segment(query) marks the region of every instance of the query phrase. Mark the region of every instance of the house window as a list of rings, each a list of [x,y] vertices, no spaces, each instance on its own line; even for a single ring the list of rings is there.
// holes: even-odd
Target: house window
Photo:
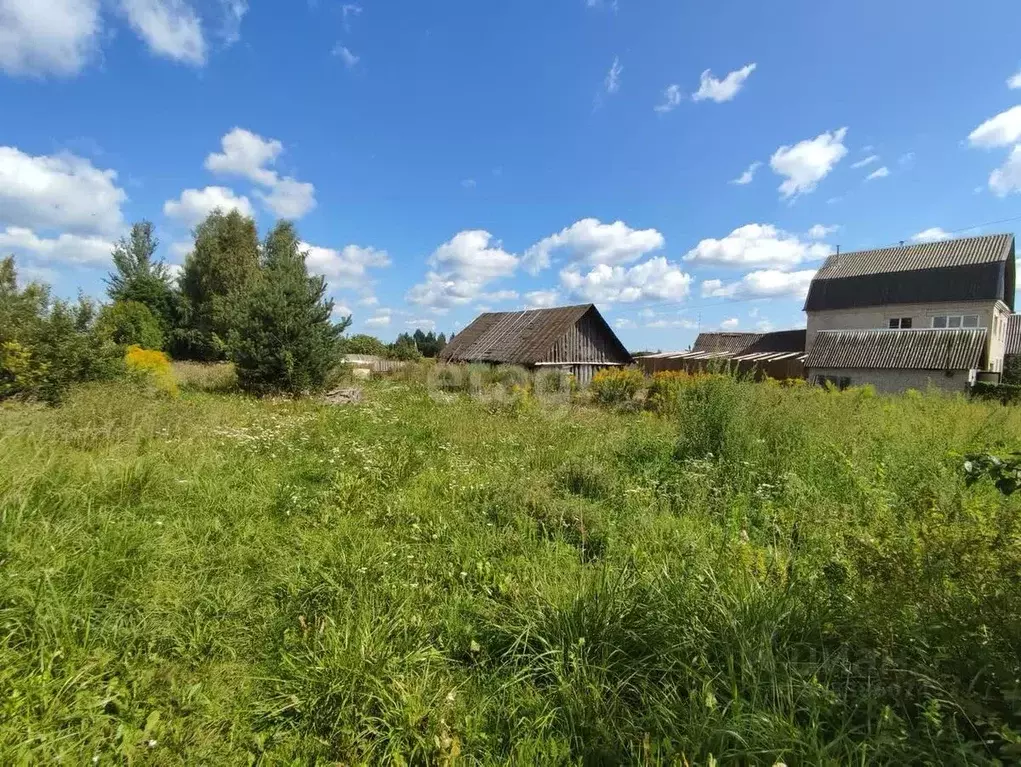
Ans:
[[[937,315],[932,318],[932,328],[977,328],[979,325],[979,319],[978,315]]]
[[[842,377],[826,375],[817,375],[815,381],[816,385],[823,387],[831,386],[841,391],[847,389],[851,383],[850,377],[842,376]]]
[[[912,317],[906,317],[904,318],[889,318],[889,329],[908,329],[912,328]]]

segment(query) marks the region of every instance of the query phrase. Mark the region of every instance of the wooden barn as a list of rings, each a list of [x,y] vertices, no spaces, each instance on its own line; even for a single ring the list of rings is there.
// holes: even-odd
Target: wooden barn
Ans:
[[[806,329],[758,333],[736,332],[704,332],[699,334],[691,351],[665,352],[641,356],[637,360],[639,366],[649,375],[664,371],[684,370],[690,373],[719,368],[725,368],[742,375],[750,375],[758,379],[766,376],[778,379],[805,378],[805,349]]]
[[[590,383],[594,373],[603,368],[628,365],[633,362],[632,357],[593,304],[511,312],[483,313],[449,342],[439,355],[441,362],[461,363],[516,364],[532,369],[550,368],[573,374],[580,384]]]

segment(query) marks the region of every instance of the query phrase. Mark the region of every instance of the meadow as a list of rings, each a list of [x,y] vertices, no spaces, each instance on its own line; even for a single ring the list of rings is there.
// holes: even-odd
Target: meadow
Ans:
[[[883,398],[866,389],[841,392],[712,378],[679,384],[659,412],[529,396],[475,397],[409,379],[367,382],[358,405],[252,398],[230,392],[229,369],[181,368],[181,394],[174,398],[128,382],[79,387],[58,407],[20,403],[0,405],[0,764],[608,764],[1007,764],[1021,757],[1021,497],[1003,495],[987,480],[967,486],[962,465],[968,451],[1008,452],[1021,446],[1021,410],[932,393]]]

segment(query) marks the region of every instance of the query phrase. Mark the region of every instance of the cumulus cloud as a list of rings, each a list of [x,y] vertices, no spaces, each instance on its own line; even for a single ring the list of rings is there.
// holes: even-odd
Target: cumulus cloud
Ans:
[[[751,63],[738,70],[729,73],[721,80],[716,79],[708,68],[701,74],[699,90],[692,96],[693,101],[699,101],[708,99],[718,103],[732,100],[741,89],[749,76],[756,68],[757,64]]]
[[[723,330],[735,330],[739,327],[740,323],[739,318],[733,317],[723,320],[720,324],[720,328]]]
[[[88,62],[96,49],[100,30],[99,0],[0,0],[0,69],[12,75],[44,75],[49,74],[68,76],[78,73]]]
[[[733,180],[729,183],[737,185],[746,185],[751,183],[758,168],[763,164],[757,160],[749,165],[747,169],[737,178]]]
[[[602,263],[586,272],[576,265],[563,269],[560,274],[562,286],[571,294],[585,301],[608,303],[620,302],[627,303],[642,301],[682,300],[689,294],[692,278],[676,264],[669,262],[663,257],[656,257],[629,268]]]
[[[886,166],[883,166],[871,172],[864,180],[869,181],[889,176],[890,172]]]
[[[1009,89],[1021,89],[1021,70],[1019,72],[1011,76],[1007,81],[1007,85]]]
[[[813,239],[825,239],[830,234],[836,232],[839,228],[839,226],[835,225],[828,226],[820,224],[814,224],[808,231],[808,236]]]
[[[364,321],[366,325],[372,327],[387,327],[391,322],[392,314],[390,309],[380,309],[371,317]]]
[[[674,110],[680,104],[682,97],[680,86],[676,84],[671,84],[666,87],[663,94],[663,100],[654,107],[654,111],[661,113],[666,113]]]
[[[96,236],[86,236],[64,233],[54,238],[39,237],[31,229],[20,227],[8,227],[0,232],[0,251],[31,255],[39,259],[67,264],[86,265],[96,265],[110,262],[114,243],[107,239]]]
[[[89,160],[67,153],[50,156],[31,156],[11,146],[0,146],[0,223],[32,229],[60,229],[72,232],[103,233],[110,234],[117,233],[125,226],[121,206],[126,199],[125,191],[116,185],[117,173],[112,170],[99,170]]]
[[[435,320],[427,318],[423,318],[419,319],[414,319],[406,320],[405,324],[408,328],[415,329],[419,329],[426,332],[435,330],[437,324]]]
[[[645,327],[656,329],[670,328],[695,329],[698,327],[698,323],[690,319],[686,318],[673,319],[669,318],[659,318],[650,320],[645,323]]]
[[[989,188],[997,195],[1002,197],[1012,192],[1021,192],[1021,145],[1016,145],[1002,166],[994,170],[989,177]]]
[[[207,48],[200,19],[192,7],[182,0],[120,0],[121,9],[133,29],[143,39],[154,54],[184,63],[200,66],[206,62]]]
[[[177,200],[169,200],[164,203],[163,211],[165,215],[176,220],[189,227],[194,227],[217,208],[225,213],[235,209],[248,218],[253,216],[253,209],[248,198],[244,196],[237,196],[231,189],[217,186],[210,186],[203,189],[185,189]]]
[[[812,192],[818,184],[848,152],[843,142],[848,128],[841,128],[835,131],[823,133],[813,139],[804,140],[792,146],[782,146],[771,156],[770,165],[774,172],[785,179],[778,189],[785,199]]]
[[[386,251],[351,244],[339,250],[317,246],[302,241],[298,247],[306,253],[306,266],[311,273],[324,275],[333,289],[356,287],[365,287],[369,279],[368,269],[389,267],[391,261]],[[362,305],[369,305],[363,297]],[[372,304],[377,301],[372,296]]]
[[[492,281],[509,276],[515,272],[520,262],[518,257],[503,250],[499,241],[495,241],[489,232],[482,230],[468,230],[460,232],[433,252],[427,262],[430,268],[425,281],[414,286],[409,290],[406,297],[409,302],[441,311],[477,300],[484,294],[486,286]]]
[[[526,307],[530,309],[551,307],[557,304],[559,297],[558,291],[554,289],[548,290],[538,290],[525,293]]]
[[[316,207],[314,184],[299,181],[292,177],[282,177],[269,166],[273,165],[284,150],[283,143],[275,139],[266,139],[250,131],[237,127],[221,138],[221,152],[210,154],[205,161],[205,168],[215,173],[244,177],[267,189],[256,190],[255,194],[276,216],[294,219],[300,218]]]
[[[952,235],[944,230],[940,227],[932,227],[919,232],[912,236],[911,240],[917,243],[939,241],[950,239]]]
[[[611,224],[604,224],[594,218],[585,218],[555,234],[548,236],[528,249],[523,258],[524,267],[533,275],[550,266],[552,253],[565,250],[571,260],[584,262],[591,265],[602,264],[616,265],[635,261],[648,253],[662,248],[665,241],[662,234],[654,229],[636,230],[619,220]]]
[[[704,239],[684,257],[685,261],[699,265],[728,266],[766,266],[783,269],[798,265],[804,261],[823,258],[830,254],[830,247],[821,243],[805,243],[795,235],[784,232],[771,225],[753,223],[737,228],[724,238],[718,239],[710,238]]]
[[[620,63],[619,57],[615,56],[610,69],[606,76],[604,83],[605,89],[607,93],[612,94],[618,92],[620,85],[620,79],[623,69]]]
[[[1011,145],[1021,140],[1021,105],[1017,105],[985,121],[970,133],[968,139],[972,146],[984,148],[992,148]]]
[[[354,68],[360,62],[360,57],[352,52],[351,50],[342,44],[338,43],[332,50],[332,55],[339,57],[348,69]]]
[[[718,279],[705,280],[701,284],[701,294],[703,298],[721,298],[734,299],[804,297],[817,270],[804,270],[792,272],[772,269],[749,272],[737,281],[726,283]]]
[[[852,164],[851,167],[855,169],[859,169],[866,166],[878,161],[880,159],[878,155],[873,154],[866,157]]]

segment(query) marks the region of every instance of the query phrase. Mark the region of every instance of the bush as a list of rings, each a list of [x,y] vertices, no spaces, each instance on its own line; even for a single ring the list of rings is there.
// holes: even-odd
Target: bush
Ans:
[[[101,309],[97,322],[97,329],[117,344],[123,346],[138,346],[144,349],[162,350],[164,343],[164,338],[159,321],[145,304],[131,300],[122,300],[105,306]]]
[[[136,345],[132,345],[127,348],[125,355],[125,364],[127,371],[139,380],[150,384],[160,391],[173,396],[178,395],[178,388],[176,380],[170,361],[162,351],[144,349]]]
[[[593,377],[590,387],[595,401],[605,405],[616,405],[630,402],[643,387],[645,383],[645,378],[641,370],[634,368],[607,368],[597,372]]]
[[[706,377],[706,373],[697,373],[693,374],[683,370],[663,371],[654,374],[650,383],[646,403],[647,408],[664,415],[676,414],[680,407],[680,399],[685,388],[695,382]]]
[[[375,337],[367,334],[358,334],[341,340],[341,344],[343,353],[348,354],[377,356],[384,357],[387,355],[387,345]]]
[[[1004,404],[1016,404],[1021,402],[1021,385],[1003,383],[977,382],[971,386],[970,392],[972,396],[978,399],[998,401]]]

